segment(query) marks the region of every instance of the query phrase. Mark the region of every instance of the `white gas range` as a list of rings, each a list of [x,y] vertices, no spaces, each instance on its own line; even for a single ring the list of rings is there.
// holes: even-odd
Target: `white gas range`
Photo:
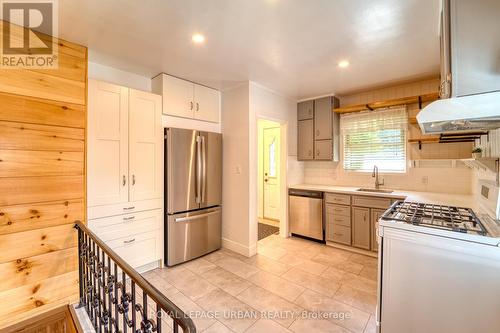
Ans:
[[[500,209],[498,189],[494,182],[479,181],[475,211],[469,208],[407,202],[396,202],[384,214],[379,221],[379,284],[377,318],[378,332],[385,333],[415,332],[436,333],[452,332],[457,333],[500,333],[500,227],[498,223]]]

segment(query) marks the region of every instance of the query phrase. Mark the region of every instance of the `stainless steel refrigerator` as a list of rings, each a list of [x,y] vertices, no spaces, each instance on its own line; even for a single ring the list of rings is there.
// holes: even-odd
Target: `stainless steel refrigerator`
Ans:
[[[222,190],[222,134],[174,128],[165,128],[165,206],[166,210],[165,237],[165,261],[168,266],[175,265],[203,255],[221,248]]]

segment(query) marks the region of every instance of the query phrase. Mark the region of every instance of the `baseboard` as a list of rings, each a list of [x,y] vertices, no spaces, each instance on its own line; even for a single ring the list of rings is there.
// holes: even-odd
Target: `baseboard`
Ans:
[[[135,268],[135,270],[141,274],[154,269],[163,267],[162,266],[162,260],[158,260]]]
[[[326,245],[340,249],[352,252],[359,254],[363,254],[364,255],[373,257],[378,258],[378,254],[379,253],[366,250],[356,248],[349,246],[343,245],[336,243],[328,241],[326,241]]]
[[[242,255],[248,257],[250,257],[256,254],[256,249],[257,251],[256,243],[251,246],[247,246],[237,242],[230,240],[226,238],[222,238],[222,247]]]

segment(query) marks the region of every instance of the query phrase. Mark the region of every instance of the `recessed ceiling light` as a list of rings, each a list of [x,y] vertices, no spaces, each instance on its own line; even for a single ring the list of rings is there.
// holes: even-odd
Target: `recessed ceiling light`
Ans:
[[[197,33],[192,35],[192,41],[196,44],[200,44],[204,42],[205,41],[205,37],[201,34]]]
[[[349,61],[345,60],[340,61],[338,62],[338,66],[341,68],[347,68],[349,65],[350,64]]]

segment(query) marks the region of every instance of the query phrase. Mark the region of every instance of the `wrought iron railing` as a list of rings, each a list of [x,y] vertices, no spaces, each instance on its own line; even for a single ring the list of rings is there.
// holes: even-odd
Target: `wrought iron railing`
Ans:
[[[160,333],[170,331],[177,333],[180,327],[186,333],[195,333],[196,329],[192,320],[179,308],[167,298],[121,258],[80,221],[76,221],[75,227],[78,231],[79,278],[80,298],[80,306],[84,307],[94,327],[97,332],[130,332],[137,333],[156,332]]]

